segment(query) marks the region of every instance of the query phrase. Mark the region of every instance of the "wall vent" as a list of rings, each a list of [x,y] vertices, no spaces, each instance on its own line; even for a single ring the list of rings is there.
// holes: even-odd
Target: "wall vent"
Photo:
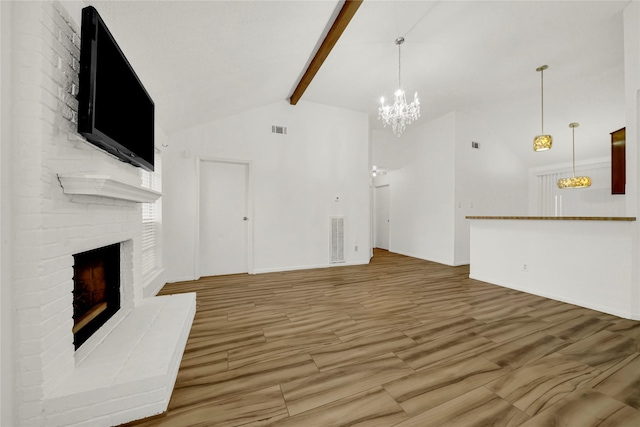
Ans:
[[[472,141],[471,144],[472,148],[476,149],[480,149],[480,144],[481,143]]]
[[[278,126],[272,125],[272,133],[286,135],[287,133],[287,127],[283,126]]]
[[[330,263],[332,264],[345,262],[344,257],[344,217],[330,217]]]

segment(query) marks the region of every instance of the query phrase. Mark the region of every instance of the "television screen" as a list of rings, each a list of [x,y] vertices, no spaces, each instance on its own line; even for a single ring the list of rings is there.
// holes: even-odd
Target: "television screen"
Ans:
[[[98,13],[94,7],[85,7],[82,14],[79,85],[78,132],[86,137],[88,141],[123,160],[152,172],[154,163],[154,103]]]

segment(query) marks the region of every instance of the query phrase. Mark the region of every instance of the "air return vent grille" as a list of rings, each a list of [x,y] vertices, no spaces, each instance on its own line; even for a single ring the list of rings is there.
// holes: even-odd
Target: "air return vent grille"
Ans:
[[[281,134],[286,135],[287,133],[287,127],[283,126],[280,126],[272,125],[272,133],[277,134]]]
[[[330,263],[332,264],[345,262],[344,257],[344,217],[330,217]]]

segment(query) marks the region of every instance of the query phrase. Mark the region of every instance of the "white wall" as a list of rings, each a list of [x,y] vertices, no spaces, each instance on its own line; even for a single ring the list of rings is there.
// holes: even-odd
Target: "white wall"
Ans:
[[[625,9],[623,14],[624,32],[624,55],[625,77],[625,100],[626,114],[625,118],[626,136],[626,187],[625,191],[626,207],[626,216],[637,216],[640,211],[640,199],[638,195],[639,188],[638,183],[638,166],[640,162],[640,150],[638,150],[639,134],[639,125],[638,116],[640,99],[639,95],[640,87],[640,4],[632,1]]]
[[[399,146],[406,144],[406,138],[402,137],[398,138],[392,132],[390,128],[384,129],[375,129],[371,130],[371,152],[372,166],[375,165],[379,168],[383,168],[387,170],[394,170],[403,167],[407,162],[400,158],[399,152]]]
[[[499,140],[493,132],[480,120],[469,114],[456,112],[455,189],[455,265],[469,264],[470,260],[470,222],[464,217],[470,215],[525,215],[527,211],[527,171],[525,163],[515,155],[504,141]],[[479,142],[479,149],[473,149],[470,142]]]
[[[374,164],[391,169],[387,175],[375,179],[375,186],[389,184],[391,197],[390,251],[451,265],[469,264],[469,225],[465,215],[525,215],[527,210],[527,171],[523,162],[519,160],[503,141],[499,141],[483,122],[468,114],[453,112],[421,125],[415,122],[399,139],[389,130],[374,132]],[[480,142],[480,150],[471,148],[471,141]]]
[[[168,147],[164,148],[163,205],[165,260],[168,281],[195,279],[197,216],[197,185],[196,158],[241,160],[251,162],[253,177],[253,252],[253,272],[259,272],[329,266],[329,215],[345,215],[345,259],[347,264],[367,263],[369,259],[370,236],[369,139],[367,115],[359,112],[307,102],[292,106],[283,101],[168,136]],[[271,125],[287,126],[287,135],[271,134]]]
[[[638,284],[632,281],[632,261],[633,229],[637,227],[637,222],[621,221],[511,220],[473,220],[472,227],[471,253],[472,259],[470,277],[475,279],[582,306],[623,317],[640,320],[640,313],[636,300]]]
[[[10,212],[8,192],[11,188],[8,180],[9,152],[10,146],[7,142],[11,137],[9,114],[10,103],[11,81],[9,62],[11,33],[10,24],[11,3],[6,2],[0,2],[0,126],[0,289],[0,425],[15,425],[13,390],[14,385],[12,343],[13,338],[11,309],[12,305],[11,272],[10,254],[11,248],[9,237],[11,228],[8,213]]]
[[[640,109],[640,4],[632,1],[624,10],[624,45],[625,65],[626,143],[626,216],[637,216],[640,211],[640,197],[638,197],[639,185],[638,181],[639,177],[640,152],[638,148],[640,140],[640,133],[638,116]],[[631,300],[636,306],[637,311],[640,311],[640,222],[635,222],[636,226],[633,231],[633,243],[631,255],[633,261],[632,282],[636,284]]]
[[[398,139],[389,142],[395,146],[395,161],[404,164],[403,168],[389,172],[390,192],[390,204],[389,251],[451,265],[454,261],[454,190],[455,114],[448,114],[432,121],[411,128]]]

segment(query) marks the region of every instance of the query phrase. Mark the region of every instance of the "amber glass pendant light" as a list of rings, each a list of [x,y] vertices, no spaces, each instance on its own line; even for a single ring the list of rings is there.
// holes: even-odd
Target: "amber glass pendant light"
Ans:
[[[577,123],[570,123],[569,126],[572,130],[572,140],[573,152],[572,159],[573,157],[572,166],[572,177],[559,179],[557,182],[557,184],[560,189],[571,188],[585,188],[591,186],[592,182],[591,178],[587,176],[583,176],[575,177],[575,128],[580,125]]]
[[[549,150],[552,146],[553,139],[551,135],[544,134],[544,93],[543,74],[544,70],[548,69],[548,65],[544,65],[537,68],[536,71],[540,72],[541,78],[541,134],[535,137],[533,143],[533,147],[534,151],[544,151]]]

